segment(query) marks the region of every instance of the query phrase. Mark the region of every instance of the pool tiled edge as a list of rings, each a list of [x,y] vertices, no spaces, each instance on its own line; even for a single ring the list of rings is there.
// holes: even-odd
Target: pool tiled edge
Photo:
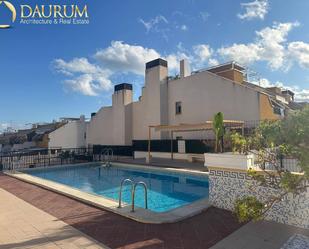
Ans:
[[[198,177],[202,177],[209,176],[209,172],[205,172],[197,170],[191,170],[183,168],[173,168],[165,167],[167,168],[158,167],[150,165],[139,165],[127,163],[121,163],[115,162],[115,165],[118,167],[122,167],[126,169],[133,169],[146,170],[151,172],[162,173],[175,174],[180,175],[182,174],[186,176],[190,175],[191,176]]]
[[[173,223],[196,215],[207,209],[209,206],[208,198],[202,199],[188,205],[171,210],[171,211],[160,213],[155,212],[141,208],[136,207],[136,211],[132,213],[131,210],[131,205],[124,205],[120,210],[118,207],[118,202],[98,195],[87,193],[71,187],[62,184],[36,177],[20,172],[5,172],[5,174],[15,178],[61,194],[99,208],[118,214],[139,222],[152,224]],[[171,168],[167,169],[158,168],[150,166],[136,166],[117,163],[117,166],[120,166],[143,169],[172,173],[174,172],[195,175],[202,173],[202,175],[208,174],[204,172],[193,171],[181,169],[175,169]]]

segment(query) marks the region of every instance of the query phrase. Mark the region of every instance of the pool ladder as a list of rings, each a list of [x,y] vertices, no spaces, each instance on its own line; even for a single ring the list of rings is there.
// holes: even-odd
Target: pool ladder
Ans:
[[[103,150],[103,152],[101,152],[100,156],[100,160],[102,155],[103,155],[103,162],[105,167],[110,167],[111,165],[111,161],[115,160],[114,159],[114,154],[112,149],[110,148],[106,148],[108,149]]]
[[[136,183],[134,183],[131,179],[127,178],[127,179],[122,180],[120,187],[119,194],[119,203],[118,208],[120,208],[123,206],[121,205],[122,199],[122,191],[123,185],[127,182],[129,182],[131,185],[131,195],[132,203],[131,212],[134,212],[135,210],[135,192],[138,185],[140,185],[144,187],[145,199],[145,209],[148,209],[148,196],[147,187],[146,183],[141,181]]]

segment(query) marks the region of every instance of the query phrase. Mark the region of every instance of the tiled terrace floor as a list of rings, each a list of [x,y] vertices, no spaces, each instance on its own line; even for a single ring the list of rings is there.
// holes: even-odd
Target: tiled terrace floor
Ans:
[[[79,249],[103,249],[107,248],[96,241],[51,215],[41,210],[18,198],[12,194],[0,188],[0,248],[3,249]]]
[[[63,221],[107,246],[111,248],[159,249],[162,248],[169,249],[190,249],[209,248],[230,234],[241,226],[232,215],[230,212],[214,208],[210,208],[199,215],[177,223],[171,224],[158,225],[142,224],[117,215],[106,211],[95,208],[55,193],[1,174],[0,175],[0,187],[40,209]]]
[[[275,222],[267,221],[260,221],[258,222],[250,222],[239,229],[215,245],[210,249],[278,249],[282,247],[293,235],[298,234],[309,236],[309,229],[303,229],[292,226],[281,224]],[[306,247],[298,247],[301,249],[309,249]]]

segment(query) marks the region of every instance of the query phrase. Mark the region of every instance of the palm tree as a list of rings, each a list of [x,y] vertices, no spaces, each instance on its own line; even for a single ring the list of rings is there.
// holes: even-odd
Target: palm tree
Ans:
[[[213,122],[213,128],[215,135],[215,140],[216,138],[215,145],[215,152],[217,153],[219,149],[219,144],[220,146],[220,151],[222,154],[223,150],[223,145],[224,127],[224,119],[223,114],[222,112],[218,112],[218,113],[214,115]]]

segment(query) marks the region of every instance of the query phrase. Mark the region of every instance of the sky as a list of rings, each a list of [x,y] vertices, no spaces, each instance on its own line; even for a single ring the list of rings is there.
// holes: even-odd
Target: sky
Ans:
[[[265,86],[279,86],[295,91],[297,101],[309,101],[309,19],[308,14],[309,0],[207,0],[158,0],[154,1],[130,0],[123,1],[117,0],[107,1],[61,0],[57,4],[75,4],[88,6],[89,24],[75,25],[52,24],[46,25],[21,24],[19,15],[10,29],[0,29],[0,131],[11,125],[18,128],[30,123],[51,121],[63,117],[77,117],[82,114],[89,118],[91,112],[95,112],[103,106],[111,104],[111,95],[115,84],[126,82],[133,84],[135,100],[139,97],[144,81],[145,62],[161,57],[169,61],[169,75],[178,75],[179,60],[188,58],[194,71],[234,60],[247,67],[256,74],[251,80]],[[11,15],[2,3],[0,9],[0,24],[7,21]],[[55,1],[24,0],[22,4],[32,5],[42,4],[49,5]],[[9,0],[18,9],[21,1]]]

